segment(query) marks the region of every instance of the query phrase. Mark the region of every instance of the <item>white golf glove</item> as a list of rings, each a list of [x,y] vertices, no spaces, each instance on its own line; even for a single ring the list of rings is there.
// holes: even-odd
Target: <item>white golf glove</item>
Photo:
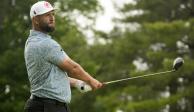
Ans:
[[[80,80],[78,80],[75,85],[76,88],[82,93],[84,93],[92,90],[92,87],[86,83]]]

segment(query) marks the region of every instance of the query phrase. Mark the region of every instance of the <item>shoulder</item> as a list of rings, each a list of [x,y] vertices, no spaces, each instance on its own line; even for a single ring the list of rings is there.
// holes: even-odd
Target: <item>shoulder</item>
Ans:
[[[57,43],[59,42],[57,42],[51,38],[46,38],[48,39],[44,39],[40,44],[42,45],[42,48],[48,48],[59,47],[61,46]]]
[[[38,48],[41,53],[45,54],[56,53],[55,51],[58,51],[62,49],[60,45],[54,40],[51,38],[45,38],[47,39],[41,40],[41,42],[39,44],[39,48]]]

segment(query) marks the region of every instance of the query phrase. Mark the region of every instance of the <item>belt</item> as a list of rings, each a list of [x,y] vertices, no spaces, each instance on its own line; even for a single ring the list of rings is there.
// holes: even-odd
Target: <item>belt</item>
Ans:
[[[67,104],[63,102],[58,101],[54,99],[46,98],[38,97],[34,95],[31,95],[30,99],[43,102],[44,103],[51,103],[57,105],[63,106],[67,106]]]

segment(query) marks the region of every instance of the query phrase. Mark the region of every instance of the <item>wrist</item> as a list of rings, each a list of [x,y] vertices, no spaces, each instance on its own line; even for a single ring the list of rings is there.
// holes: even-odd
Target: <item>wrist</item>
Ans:
[[[84,82],[88,83],[87,84],[91,85],[94,79],[93,77],[89,75],[88,80]]]

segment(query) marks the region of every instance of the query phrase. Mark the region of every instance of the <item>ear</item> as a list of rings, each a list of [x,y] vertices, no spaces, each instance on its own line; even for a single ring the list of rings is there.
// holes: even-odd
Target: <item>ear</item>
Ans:
[[[34,24],[38,25],[39,23],[39,19],[37,17],[33,17],[33,19],[32,19],[34,23]]]

